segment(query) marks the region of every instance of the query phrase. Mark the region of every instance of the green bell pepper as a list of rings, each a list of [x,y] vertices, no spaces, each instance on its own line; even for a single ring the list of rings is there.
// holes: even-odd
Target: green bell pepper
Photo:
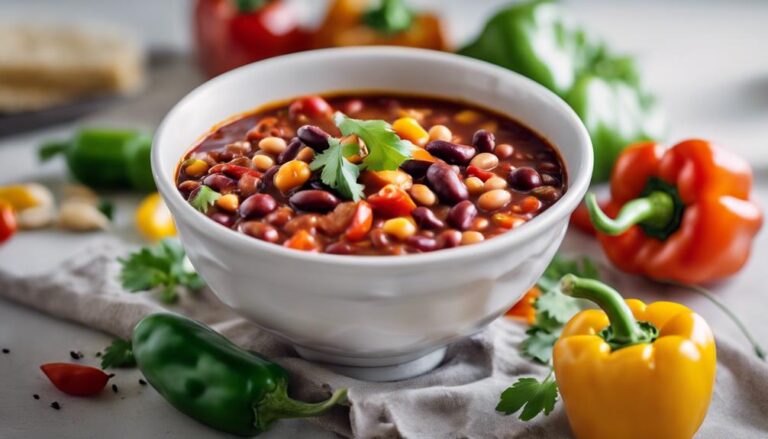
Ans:
[[[215,429],[241,436],[253,436],[265,431],[276,419],[314,416],[323,413],[346,398],[346,389],[337,390],[328,400],[318,403],[304,403],[287,397],[287,372],[279,366],[240,348],[218,333],[199,323],[181,316],[169,314],[152,314],[139,322],[133,332],[133,352],[138,365],[148,382],[167,400],[176,408],[191,417]]]
[[[502,10],[490,19],[477,39],[457,52],[463,55],[487,61],[517,72],[543,85],[563,98],[579,115],[590,134],[595,152],[594,182],[608,180],[613,164],[621,151],[631,143],[661,137],[663,127],[653,97],[645,91],[636,68],[629,58],[613,56],[602,43],[592,39],[582,30],[572,25],[558,5],[551,1],[544,0],[513,5]]]
[[[86,128],[79,131],[68,141],[55,141],[44,144],[39,151],[40,160],[46,161],[60,154],[65,156],[68,169],[73,177],[82,183],[96,189],[137,189],[143,191],[154,190],[149,154],[151,147],[151,140],[134,130],[122,130]]]

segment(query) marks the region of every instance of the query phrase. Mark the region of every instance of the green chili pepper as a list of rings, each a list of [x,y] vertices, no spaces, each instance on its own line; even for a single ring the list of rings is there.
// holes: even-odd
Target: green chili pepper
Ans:
[[[253,436],[266,430],[273,421],[282,418],[306,417],[321,414],[346,398],[346,389],[337,390],[328,400],[320,403],[304,403],[287,397],[287,372],[279,366],[240,348],[221,335],[200,323],[177,315],[167,314],[154,314],[144,318],[135,328],[133,334],[133,351],[138,365],[148,382],[177,409],[199,421],[221,431],[243,436]]]
[[[404,0],[382,0],[379,7],[369,10],[363,17],[364,23],[370,27],[386,34],[393,34],[406,31],[411,27],[414,18],[414,14],[406,4]]]
[[[84,184],[97,189],[138,189],[144,191],[152,190],[154,184],[151,178],[151,167],[149,161],[149,151],[151,147],[151,140],[134,130],[91,129],[87,128],[76,133],[70,141],[45,143],[39,151],[40,160],[46,161],[59,154],[64,154],[70,172],[74,178]]]
[[[151,157],[152,137],[147,134],[141,134],[128,141],[125,148],[127,170],[128,178],[135,189],[145,192],[151,192],[156,190],[154,179],[152,173],[150,155]]]
[[[660,117],[652,96],[645,91],[636,68],[630,59],[613,55],[601,42],[592,39],[582,30],[572,25],[557,4],[544,0],[514,5],[504,9],[491,18],[478,38],[460,50],[460,54],[487,61],[515,71],[540,83],[560,96],[576,111],[589,131],[595,152],[594,181],[608,180],[613,164],[621,150],[632,143],[659,137],[663,131]]]

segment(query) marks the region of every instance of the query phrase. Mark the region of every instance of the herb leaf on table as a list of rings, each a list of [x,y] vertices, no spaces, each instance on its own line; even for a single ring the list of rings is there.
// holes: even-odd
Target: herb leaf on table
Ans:
[[[540,382],[537,379],[529,377],[521,378],[502,393],[500,400],[495,410],[507,415],[514,413],[523,408],[519,418],[524,421],[529,421],[535,417],[540,413],[547,415],[552,412],[558,397],[558,391],[557,384],[550,372],[549,376]]]
[[[166,239],[153,246],[143,248],[131,254],[125,259],[117,259],[123,266],[119,277],[123,287],[132,292],[160,289],[161,300],[167,303],[175,301],[178,297],[178,287],[184,287],[193,291],[201,289],[204,285],[203,280],[188,265],[184,250],[178,241],[171,239]]]
[[[105,349],[101,361],[101,368],[104,369],[110,368],[133,367],[137,365],[133,354],[132,342],[117,338]]]

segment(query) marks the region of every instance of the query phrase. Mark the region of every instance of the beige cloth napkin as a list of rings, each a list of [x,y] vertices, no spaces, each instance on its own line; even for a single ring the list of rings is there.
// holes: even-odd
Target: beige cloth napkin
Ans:
[[[524,335],[524,327],[501,318],[478,335],[450,346],[446,360],[434,371],[413,379],[390,383],[369,383],[342,376],[300,358],[288,344],[232,313],[207,291],[185,297],[169,310],[203,321],[244,347],[265,354],[292,372],[291,387],[295,397],[316,401],[328,396],[328,388],[348,387],[350,406],[337,408],[325,416],[312,420],[324,428],[342,435],[364,438],[571,438],[561,403],[549,417],[540,416],[532,422],[523,423],[514,416],[501,416],[494,411],[500,393],[520,376],[534,375],[541,377],[547,370],[519,356],[518,346]],[[127,339],[135,323],[147,314],[165,310],[148,294],[133,294],[125,292],[116,280],[120,269],[115,258],[127,255],[130,249],[112,239],[80,252],[54,271],[43,275],[21,276],[0,270],[0,296],[65,319]],[[768,367],[747,353],[719,340],[717,384],[708,416],[697,437],[717,439],[725,438],[755,439],[768,437]]]

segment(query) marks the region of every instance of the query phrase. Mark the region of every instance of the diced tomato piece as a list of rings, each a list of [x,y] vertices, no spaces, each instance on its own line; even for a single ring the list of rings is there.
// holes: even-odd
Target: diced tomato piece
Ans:
[[[306,230],[298,230],[292,237],[285,241],[284,246],[290,248],[305,251],[315,252],[318,251],[318,245],[315,237]]]
[[[16,215],[11,205],[4,202],[0,202],[0,244],[11,238],[15,233],[17,229],[17,224]]]
[[[348,240],[353,242],[362,240],[368,233],[372,227],[373,219],[373,211],[371,205],[365,201],[358,202],[350,224],[346,230],[345,235]]]
[[[407,192],[395,185],[390,184],[385,186],[377,193],[368,197],[368,201],[374,210],[383,216],[391,218],[393,217],[408,216],[416,207],[416,205]]]
[[[473,165],[468,166],[466,171],[468,175],[474,176],[485,182],[486,181],[495,175],[493,172],[485,171]]]
[[[303,115],[311,119],[329,118],[333,113],[333,109],[326,100],[319,96],[306,96],[296,100],[289,106],[289,115],[293,118]]]

